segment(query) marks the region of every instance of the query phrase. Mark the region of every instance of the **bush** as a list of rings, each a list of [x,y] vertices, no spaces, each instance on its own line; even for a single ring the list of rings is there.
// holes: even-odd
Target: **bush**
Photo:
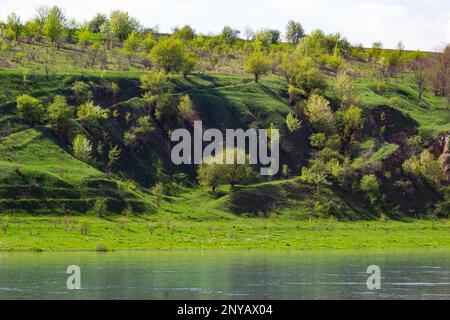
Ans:
[[[31,125],[43,122],[42,121],[46,111],[40,100],[29,95],[25,94],[20,96],[16,100],[17,106],[17,110],[19,119]]]
[[[360,183],[360,187],[362,191],[366,193],[370,200],[372,204],[376,203],[379,197],[380,189],[380,184],[376,176],[374,175],[365,175],[367,176],[363,176]]]

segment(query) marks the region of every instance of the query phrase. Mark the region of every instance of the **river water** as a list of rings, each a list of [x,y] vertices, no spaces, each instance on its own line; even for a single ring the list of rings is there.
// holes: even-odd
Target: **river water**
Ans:
[[[221,300],[234,299],[240,300],[257,299],[442,299],[450,300],[450,249],[399,249],[395,250],[308,251],[278,250],[166,251],[93,253],[0,253],[0,299],[217,299]],[[369,266],[379,266],[381,273],[381,290],[368,290],[367,280],[371,275],[366,273]],[[68,266],[79,266],[81,290],[68,290],[66,281],[70,275],[66,273]]]

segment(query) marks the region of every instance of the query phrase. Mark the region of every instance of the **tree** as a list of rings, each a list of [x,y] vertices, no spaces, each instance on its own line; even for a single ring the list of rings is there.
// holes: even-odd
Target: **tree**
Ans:
[[[83,104],[78,107],[77,114],[78,119],[86,121],[95,122],[102,119],[108,119],[109,115],[107,110],[103,109],[99,106],[95,106],[93,102],[91,101],[90,101]]]
[[[26,37],[28,42],[31,43],[32,40],[39,40],[42,36],[42,30],[40,22],[36,19],[32,20],[30,20],[25,24],[23,32]]]
[[[123,41],[128,38],[128,37],[132,32],[137,30],[139,25],[138,21],[134,18],[129,16],[128,12],[118,11],[120,10],[116,10],[111,12],[109,24],[111,31],[118,40]]]
[[[211,189],[214,194],[218,186],[224,184],[224,175],[222,169],[223,166],[218,164],[206,164],[204,163],[198,167],[197,173],[197,177],[201,185],[203,185],[211,188]]]
[[[194,104],[189,96],[190,95],[182,95],[178,104],[177,108],[179,113],[182,118],[188,121],[194,121],[196,116]]]
[[[92,153],[92,145],[88,138],[81,134],[77,134],[72,143],[73,153],[74,151],[74,156],[78,159],[82,161],[87,162],[91,159]]]
[[[155,198],[157,207],[159,207],[163,196],[164,196],[164,184],[160,182],[159,181],[156,185],[151,188],[151,192],[152,194]]]
[[[153,32],[149,32],[144,38],[142,42],[142,45],[146,53],[150,53],[152,49],[156,44],[156,41],[152,33]]]
[[[344,71],[340,71],[337,75],[333,82],[333,87],[337,97],[340,103],[341,107],[347,106],[352,102],[353,98],[353,94],[354,86],[353,81],[349,75]]]
[[[78,43],[84,50],[89,43],[92,36],[92,34],[89,28],[85,27],[85,28],[80,29],[77,34],[78,36]]]
[[[255,41],[257,45],[258,46],[267,47],[273,44],[278,44],[280,41],[281,36],[281,32],[277,30],[273,29],[265,29],[256,34]]]
[[[181,40],[177,39],[168,38],[160,41],[151,51],[151,57],[158,67],[162,69],[167,73],[174,73],[179,72],[182,70],[185,63],[188,55],[188,51],[185,45]]]
[[[16,14],[12,13],[7,16],[6,29],[14,39],[16,41],[17,41],[21,33],[22,27],[22,25],[20,21],[20,17]]]
[[[45,108],[39,99],[33,97],[27,94],[23,94],[25,95],[18,96],[16,100],[16,107],[19,119],[31,125],[42,122],[46,111]]]
[[[372,47],[369,51],[369,55],[368,53],[369,59],[369,61],[373,61],[371,60],[377,61],[379,58],[382,52],[383,47],[383,43],[379,41],[372,43]]]
[[[447,45],[444,49],[441,54],[434,55],[434,61],[432,70],[430,78],[433,84],[434,90],[437,95],[446,96],[450,90],[450,45]]]
[[[140,86],[143,90],[152,95],[160,94],[168,90],[168,86],[167,77],[164,72],[149,71],[145,73],[140,77]]]
[[[112,166],[120,159],[121,151],[121,150],[117,145],[113,147],[111,144],[110,147],[108,154],[108,169],[111,170]]]
[[[78,104],[79,103],[83,103],[88,101],[91,100],[93,95],[92,92],[90,85],[82,81],[77,81],[72,84],[71,89]]]
[[[230,45],[234,44],[236,40],[237,40],[240,33],[240,31],[235,29],[233,29],[229,26],[225,26],[222,31],[220,37],[225,44]]]
[[[434,157],[432,153],[428,150],[423,150],[419,157],[413,156],[405,161],[402,166],[403,170],[407,173],[417,177],[420,177],[434,185],[439,185],[442,179],[442,174],[441,169],[438,161]]]
[[[54,97],[53,102],[49,105],[48,110],[48,115],[49,121],[52,126],[57,129],[66,124],[68,120],[74,117],[74,112],[73,108],[68,105],[67,100],[64,96],[58,96],[60,95]]]
[[[190,52],[188,52],[185,56],[181,67],[181,71],[185,79],[192,73],[195,68],[197,61],[197,56],[194,54]]]
[[[341,109],[338,113],[342,122],[343,129],[345,135],[348,136],[352,133],[353,130],[357,130],[361,128],[362,124],[362,112],[363,112],[361,108],[357,106],[351,105],[350,107],[343,109]]]
[[[376,176],[374,175],[366,175],[362,177],[360,184],[360,189],[367,194],[372,204],[376,203],[380,195],[380,184]]]
[[[250,57],[248,57],[245,63],[245,68],[246,72],[251,73],[254,75],[254,82],[258,82],[261,76],[266,74],[270,71],[271,67],[271,63],[269,59],[263,55],[261,51],[258,50],[253,53]]]
[[[186,43],[191,41],[193,40],[195,36],[195,31],[188,25],[183,26],[185,27],[179,28],[175,28],[173,35],[174,39],[178,39]]]
[[[297,118],[291,111],[287,116],[285,121],[288,129],[291,133],[295,132],[301,129],[302,123],[302,121]]]
[[[417,87],[419,95],[419,100],[422,100],[423,95],[426,89],[427,81],[427,66],[426,59],[424,55],[424,54],[419,51],[414,54],[414,56],[411,68],[412,68],[414,76],[414,81]]]
[[[291,19],[288,23],[286,33],[286,38],[289,43],[296,45],[300,42],[301,38],[305,36],[303,28],[300,22],[296,22],[292,20]]]
[[[317,129],[324,132],[332,132],[334,129],[334,124],[335,120],[334,115],[331,109],[329,101],[317,94],[312,94],[307,102],[305,110],[305,114],[312,126]]]
[[[228,184],[232,187],[243,182],[251,177],[253,173],[251,167],[247,164],[240,164],[238,163],[238,159],[245,159],[245,163],[249,163],[249,157],[245,153],[245,151],[234,147],[232,150],[226,149],[215,155],[204,160],[203,164],[198,167],[198,178],[201,184],[212,188],[213,193],[217,187],[224,184]],[[227,164],[227,154],[229,153],[233,156],[234,160],[232,164]]]
[[[244,32],[245,39],[248,41],[253,41],[255,36],[255,32],[254,31],[251,27],[252,26],[246,26]]]
[[[126,57],[127,55],[130,59],[134,56],[138,50],[141,44],[140,38],[138,33],[136,32],[138,31],[132,31],[131,33],[125,41],[123,47]]]
[[[53,45],[56,43],[58,48],[63,37],[64,31],[64,26],[65,18],[62,12],[59,8],[55,6],[50,11],[45,20],[43,27],[43,32],[47,39],[50,40]]]
[[[95,33],[99,33],[103,24],[108,22],[108,20],[107,16],[101,13],[97,13],[95,17],[89,22],[88,26],[91,32]]]

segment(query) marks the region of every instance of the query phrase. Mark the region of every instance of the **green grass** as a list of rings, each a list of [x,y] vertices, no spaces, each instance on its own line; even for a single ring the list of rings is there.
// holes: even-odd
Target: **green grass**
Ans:
[[[446,221],[380,221],[338,222],[331,220],[292,221],[279,218],[275,219],[254,219],[229,215],[216,219],[204,220],[200,217],[178,216],[167,212],[155,215],[129,218],[123,217],[110,217],[102,218],[90,216],[68,218],[49,216],[34,217],[17,215],[2,216],[0,226],[8,224],[6,231],[0,230],[0,251],[94,251],[101,247],[105,247],[109,250],[136,250],[204,248],[208,249],[223,248],[258,248],[333,249],[379,248],[402,247],[450,247],[450,223]],[[87,235],[81,235],[81,225],[87,226]]]

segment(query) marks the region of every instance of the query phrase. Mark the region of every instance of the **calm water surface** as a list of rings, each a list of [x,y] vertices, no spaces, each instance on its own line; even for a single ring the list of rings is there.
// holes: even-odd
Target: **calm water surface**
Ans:
[[[245,251],[168,251],[101,253],[0,253],[0,299],[222,299],[430,299],[450,299],[450,249],[414,249],[410,250],[309,251],[267,251],[263,250]],[[378,265],[382,272],[382,289],[378,291],[369,291],[366,284],[368,276],[365,271],[369,265]],[[81,267],[81,290],[69,291],[66,286],[67,275],[66,271],[69,264]]]

